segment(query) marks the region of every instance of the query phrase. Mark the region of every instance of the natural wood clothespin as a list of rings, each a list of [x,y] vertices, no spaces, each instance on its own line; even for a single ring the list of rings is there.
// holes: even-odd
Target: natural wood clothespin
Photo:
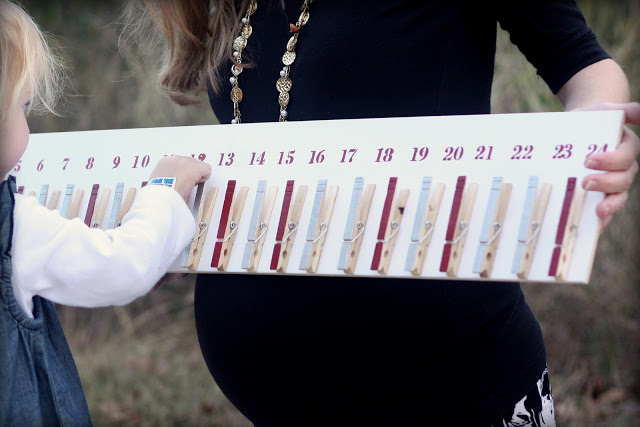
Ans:
[[[91,228],[95,228],[99,229],[103,227],[102,226],[108,202],[110,198],[111,193],[111,189],[106,189],[100,197],[100,199],[97,205],[94,210],[91,221]]]
[[[253,272],[257,271],[262,251],[264,246],[266,233],[268,229],[274,205],[278,187],[274,186],[267,188],[267,180],[260,180],[259,182],[253,207],[253,211],[242,261],[241,268],[245,269],[249,272]]]
[[[137,190],[133,187],[129,189],[116,218],[116,228],[121,226],[124,217],[130,210],[133,204]]]
[[[502,183],[503,177],[495,177],[493,181],[486,212],[481,232],[480,241],[474,265],[473,272],[478,274],[484,278],[489,278],[495,261],[497,249],[503,229],[506,215],[513,185],[510,183]]]
[[[78,217],[80,213],[81,204],[84,194],[84,189],[78,189],[72,199],[69,205],[66,218],[69,219],[73,219]]]
[[[200,204],[197,221],[197,225],[194,237],[190,246],[189,255],[186,266],[190,271],[196,271],[198,267],[201,258],[203,246],[207,236],[210,226],[213,209],[217,197],[218,187],[211,187],[208,192],[204,203]]]
[[[431,177],[424,177],[414,223],[405,266],[405,271],[410,271],[414,275],[421,275],[428,250],[433,234],[442,199],[444,193],[445,185],[441,183],[436,184],[431,190]]]
[[[579,225],[584,207],[585,197],[585,191],[578,185],[576,177],[570,177],[568,181],[557,233],[549,273],[550,276],[554,276],[559,281],[565,280],[568,274],[572,255],[579,229]]]
[[[365,230],[368,217],[375,189],[375,184],[369,184],[365,185],[363,176],[355,179],[342,245],[338,265],[338,269],[342,270],[346,273],[353,274],[355,270],[362,242],[362,236]]]
[[[270,268],[279,272],[286,272],[292,248],[297,232],[302,211],[308,188],[306,185],[300,185],[296,194],[295,200],[291,203],[293,192],[294,181],[287,181],[287,186],[276,237]]]
[[[51,195],[50,199],[47,203],[47,208],[50,210],[55,210],[57,206],[61,192],[60,190],[54,190]]]
[[[371,267],[371,270],[376,270],[382,274],[388,273],[391,259],[397,238],[397,234],[400,228],[401,223],[405,207],[410,193],[409,189],[404,189],[399,191],[397,197],[395,196],[397,181],[397,177],[390,178],[382,216],[379,229]]]
[[[448,276],[453,277],[457,275],[462,255],[472,213],[478,188],[478,184],[475,183],[469,184],[465,190],[466,176],[459,176],[457,182],[453,202],[451,214],[449,220],[446,236],[446,241],[443,252],[440,268],[440,272],[446,272]]]
[[[305,244],[299,267],[300,270],[305,270],[310,273],[316,273],[326,235],[329,225],[338,190],[338,186],[327,186],[327,180],[321,180],[318,184],[316,191],[316,195],[313,206]]]
[[[538,177],[534,176],[529,178],[528,190],[526,194],[518,236],[518,242],[515,251],[512,271],[519,279],[527,279],[529,275],[544,219],[553,185],[545,182],[538,193]]]
[[[218,240],[215,244],[211,266],[216,268],[220,271],[226,271],[234,242],[236,237],[240,220],[248,192],[248,186],[241,186],[236,196],[235,194],[236,180],[229,180],[227,188],[220,223],[217,236]]]

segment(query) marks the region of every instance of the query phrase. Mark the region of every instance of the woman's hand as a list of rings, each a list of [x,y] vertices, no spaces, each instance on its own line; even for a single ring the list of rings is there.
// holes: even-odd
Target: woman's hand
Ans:
[[[639,168],[637,158],[640,153],[640,137],[626,125],[640,125],[640,103],[636,102],[622,104],[612,103],[604,103],[574,110],[575,111],[620,110],[625,111],[625,124],[620,144],[615,151],[603,152],[590,155],[585,161],[586,168],[607,172],[600,174],[590,174],[583,179],[582,186],[587,190],[604,192],[606,196],[596,209],[597,216],[603,220],[603,227],[607,225],[614,213],[621,209],[625,204],[628,198],[628,191],[633,183]]]

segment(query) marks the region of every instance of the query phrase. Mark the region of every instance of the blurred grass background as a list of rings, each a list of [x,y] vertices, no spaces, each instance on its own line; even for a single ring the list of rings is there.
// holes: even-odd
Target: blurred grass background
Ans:
[[[193,277],[169,282],[157,291],[125,307],[89,310],[61,307],[59,312],[81,375],[95,425],[194,425],[243,426],[249,424],[224,397],[211,378],[200,354],[193,321]],[[637,179],[626,207],[605,231],[599,243],[594,273],[589,287],[524,284],[528,301],[541,324],[546,339],[558,426],[640,426],[640,263],[636,255],[640,216],[639,184]],[[73,87],[62,110],[64,117],[35,117],[30,119],[32,132],[42,132],[118,128],[210,124],[216,122],[206,102],[199,106],[183,108],[174,105],[156,91],[149,69],[133,73],[117,52],[117,29],[113,24],[119,13],[119,2],[51,1],[24,0],[24,4],[40,24],[57,39],[69,68]],[[634,101],[640,99],[640,2],[636,0],[603,1],[579,0],[579,4],[603,45],[622,66],[630,79]],[[507,34],[500,30],[492,104],[494,113],[561,110],[561,106],[522,55],[509,43]]]

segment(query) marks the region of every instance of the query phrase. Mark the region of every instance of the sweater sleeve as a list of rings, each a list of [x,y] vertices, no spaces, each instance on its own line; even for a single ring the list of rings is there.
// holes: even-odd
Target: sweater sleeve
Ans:
[[[51,211],[39,205],[35,198],[16,195],[12,257],[12,281],[18,302],[29,315],[32,311],[32,296],[38,295],[56,303],[75,306],[92,307],[125,304],[148,292],[166,272],[169,266],[189,242],[195,229],[195,221],[181,197],[174,191],[166,187],[148,186],[140,191],[131,209],[124,219],[121,227],[106,231],[89,228],[80,219],[66,220],[56,211]]]
[[[543,78],[554,94],[574,75],[585,67],[609,57],[599,43],[594,33],[587,25],[585,18],[574,0],[500,0],[497,5],[497,17],[501,27],[510,33],[511,40],[537,69],[537,73]]]

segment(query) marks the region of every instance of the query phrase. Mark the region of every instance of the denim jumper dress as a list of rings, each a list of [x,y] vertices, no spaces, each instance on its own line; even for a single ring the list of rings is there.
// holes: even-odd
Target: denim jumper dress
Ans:
[[[37,296],[33,297],[34,309],[34,318],[30,318],[19,305],[14,295],[11,280],[11,259],[9,253],[12,243],[15,178],[10,178],[0,184],[0,426],[91,426],[91,418],[77,370],[53,305],[50,301]]]

